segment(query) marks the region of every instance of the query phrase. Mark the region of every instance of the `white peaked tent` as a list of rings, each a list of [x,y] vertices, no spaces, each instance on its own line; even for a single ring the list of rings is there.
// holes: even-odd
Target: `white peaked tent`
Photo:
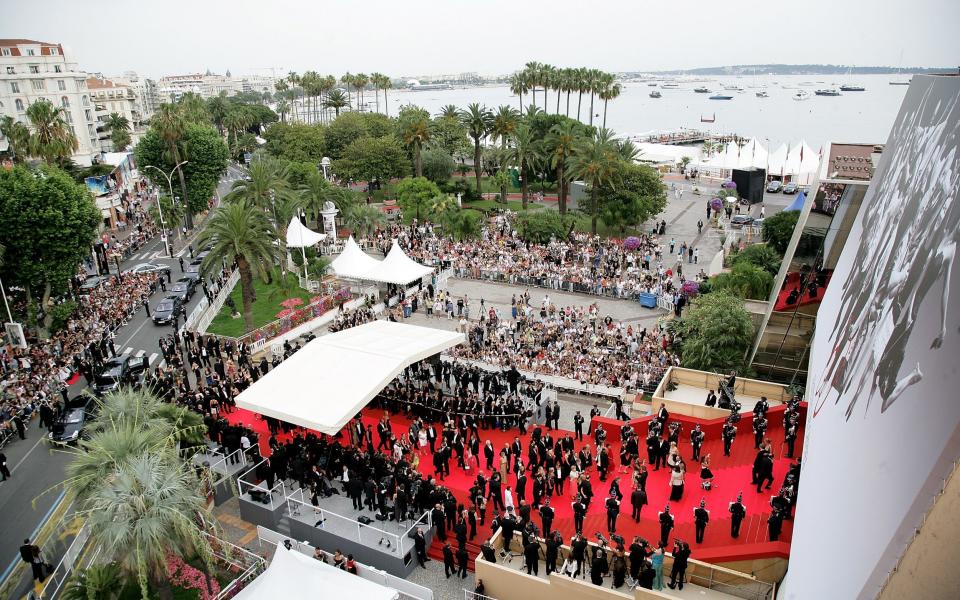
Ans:
[[[313,246],[326,238],[326,234],[317,233],[311,230],[302,224],[297,216],[292,217],[287,229],[286,238],[286,243],[288,247],[294,247],[301,248]]]
[[[345,244],[344,249],[338,257],[330,263],[330,267],[335,274],[340,277],[352,279],[366,279],[365,275],[379,266],[380,261],[368,255],[361,249],[352,236],[350,236]]]
[[[432,273],[434,269],[418,263],[408,257],[395,239],[391,248],[384,260],[377,265],[374,269],[365,275],[364,279],[398,285],[405,285],[418,280]]]
[[[244,409],[292,423],[333,436],[407,366],[464,342],[464,335],[460,333],[381,320],[362,325],[316,338],[303,347],[237,396],[236,405]]]
[[[394,589],[381,585],[292,550],[287,550],[282,544],[278,544],[277,549],[268,568],[235,596],[236,600],[314,600],[318,598],[363,598],[363,600],[396,600],[400,594]]]

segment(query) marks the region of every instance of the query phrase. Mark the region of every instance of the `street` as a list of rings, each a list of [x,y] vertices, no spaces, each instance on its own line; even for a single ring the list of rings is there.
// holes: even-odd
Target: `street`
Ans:
[[[13,478],[0,484],[0,582],[4,581],[20,559],[18,549],[25,538],[33,539],[61,496],[62,489],[52,489],[65,479],[65,468],[71,459],[68,452],[56,449],[43,439],[47,430],[40,430],[35,419],[28,426],[26,439],[11,442],[4,450]],[[118,354],[129,355],[139,358],[146,356],[151,367],[156,367],[162,359],[158,342],[161,337],[172,333],[170,326],[156,326],[140,309],[128,324],[116,331],[115,346]],[[158,235],[120,265],[123,271],[145,262],[170,266],[172,282],[176,282],[181,273],[178,257],[183,257],[185,267],[190,261],[188,246],[200,232],[199,227],[190,233],[185,243],[178,243],[174,258],[167,257],[162,239]],[[218,187],[218,193],[221,198],[228,192],[232,183],[243,176],[243,171],[230,164]],[[186,315],[199,303],[204,293],[199,286],[197,292],[185,306]],[[70,386],[68,394],[72,397],[82,393],[86,386],[82,379]],[[151,312],[163,295],[159,289],[150,299]],[[30,587],[25,576],[21,592],[16,598],[26,594]],[[56,565],[61,556],[45,556],[46,560]],[[60,548],[50,548],[49,553],[64,550]]]

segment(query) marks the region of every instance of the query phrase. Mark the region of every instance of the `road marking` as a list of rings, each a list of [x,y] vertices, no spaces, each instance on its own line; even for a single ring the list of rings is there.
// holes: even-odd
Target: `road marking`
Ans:
[[[33,451],[44,439],[43,434],[34,445],[14,466],[11,470],[11,473],[15,472],[20,466],[30,455]]]
[[[148,359],[148,365],[152,365],[157,358],[158,357],[158,353],[151,353]]]
[[[166,366],[166,360],[164,359],[159,363],[158,367],[162,369]]]
[[[138,350],[134,357],[138,359],[143,357],[146,353],[146,351],[142,349],[140,350]]]
[[[125,345],[142,330],[142,328],[151,320],[146,319],[137,328],[122,344]]]
[[[133,348],[131,347],[127,347],[122,351],[121,356],[123,356],[129,354],[133,351]]]

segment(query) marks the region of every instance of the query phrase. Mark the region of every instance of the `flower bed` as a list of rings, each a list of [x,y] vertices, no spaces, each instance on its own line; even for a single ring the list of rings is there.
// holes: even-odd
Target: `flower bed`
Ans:
[[[337,307],[351,298],[350,287],[342,287],[333,294],[312,297],[310,303],[302,308],[296,309],[288,308],[278,314],[278,319],[241,337],[240,340],[248,344],[262,340],[268,340],[279,336],[305,323],[322,315],[331,309]]]

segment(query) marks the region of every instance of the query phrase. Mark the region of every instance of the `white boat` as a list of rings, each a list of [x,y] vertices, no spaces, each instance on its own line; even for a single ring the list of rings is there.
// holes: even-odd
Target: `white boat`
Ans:
[[[662,97],[662,93],[658,90],[652,90],[649,95],[650,98],[660,98]]]
[[[663,89],[677,89],[679,88],[679,84],[675,83],[664,83],[659,86]]]
[[[760,91],[756,92],[756,97],[761,98],[768,98],[769,96],[767,92],[765,91]]]
[[[743,91],[743,88],[737,85],[733,84],[734,85],[725,85],[722,89],[729,91],[736,91],[740,92]]]
[[[796,101],[802,101],[809,100],[810,96],[809,91],[801,90],[792,95],[792,99]]]

